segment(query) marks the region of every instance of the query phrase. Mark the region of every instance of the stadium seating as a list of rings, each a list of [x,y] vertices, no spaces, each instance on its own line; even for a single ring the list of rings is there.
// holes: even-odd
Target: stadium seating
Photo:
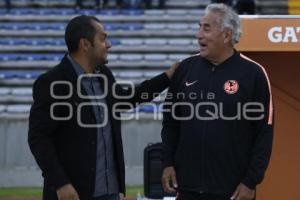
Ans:
[[[170,0],[166,2],[167,9],[162,10],[154,9],[149,10],[135,9],[127,9],[121,10],[113,9],[113,1],[109,3],[109,9],[97,11],[93,8],[94,1],[84,1],[86,8],[79,10],[74,10],[75,0],[12,0],[13,9],[9,12],[4,8],[0,8],[0,115],[7,114],[14,115],[27,114],[32,100],[32,92],[31,88],[34,81],[39,75],[58,63],[67,51],[63,37],[67,20],[79,14],[94,15],[102,21],[107,32],[112,46],[108,55],[109,65],[118,81],[125,80],[131,80],[136,83],[154,76],[160,73],[175,62],[186,58],[198,52],[198,43],[195,36],[199,27],[198,22],[200,16],[204,14],[203,8],[211,1],[207,0]],[[257,2],[259,12],[268,14],[273,11],[277,14],[287,14],[287,0],[261,0]],[[155,108],[151,105],[146,105],[134,110],[139,112],[150,113],[162,108]],[[157,98],[155,102],[160,103],[163,98]],[[0,7],[5,4],[1,0]]]

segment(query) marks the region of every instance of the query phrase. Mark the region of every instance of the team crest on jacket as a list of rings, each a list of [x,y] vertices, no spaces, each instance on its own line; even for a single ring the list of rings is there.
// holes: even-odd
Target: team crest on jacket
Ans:
[[[224,85],[224,89],[226,93],[230,94],[234,94],[238,91],[239,87],[239,85],[237,81],[235,80],[229,80],[225,82]]]

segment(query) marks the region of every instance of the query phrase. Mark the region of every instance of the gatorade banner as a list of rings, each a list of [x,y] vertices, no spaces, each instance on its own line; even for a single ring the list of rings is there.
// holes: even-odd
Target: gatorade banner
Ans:
[[[241,16],[242,20],[242,36],[240,41],[238,45],[237,44],[237,49],[241,51],[300,51],[300,16],[294,15],[296,16]]]

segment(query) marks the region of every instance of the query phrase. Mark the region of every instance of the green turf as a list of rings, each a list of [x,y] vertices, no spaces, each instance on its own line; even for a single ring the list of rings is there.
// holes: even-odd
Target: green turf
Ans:
[[[126,197],[136,197],[139,192],[141,196],[144,196],[144,193],[143,186],[130,186],[132,187],[127,187],[126,192]]]
[[[41,197],[42,193],[42,188],[0,188],[0,198],[7,197]],[[141,186],[130,186],[132,187],[127,187],[127,192],[126,196],[129,197],[136,197],[137,193],[140,193],[141,196],[143,196],[143,187]]]
[[[40,188],[0,188],[0,197],[41,197],[42,193],[42,189]]]

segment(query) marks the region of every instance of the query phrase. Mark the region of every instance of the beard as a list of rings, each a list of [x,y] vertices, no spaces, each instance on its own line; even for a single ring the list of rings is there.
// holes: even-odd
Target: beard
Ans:
[[[103,58],[99,58],[96,64],[98,66],[99,65],[103,65],[108,64],[108,60],[107,57],[101,57]]]
[[[105,58],[103,62],[103,64],[108,64],[108,62],[109,62],[107,58]]]

